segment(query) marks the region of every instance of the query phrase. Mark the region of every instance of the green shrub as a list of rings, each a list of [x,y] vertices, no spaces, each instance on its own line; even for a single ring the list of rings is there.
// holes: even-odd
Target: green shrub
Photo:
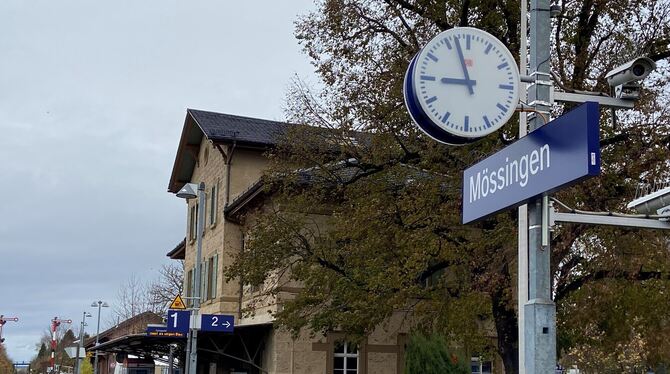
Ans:
[[[89,359],[84,359],[82,360],[81,373],[84,374],[93,374],[94,370],[93,371],[93,366],[90,361]]]
[[[469,374],[468,368],[454,353],[449,353],[447,344],[445,339],[441,336],[434,334],[428,337],[421,334],[414,334],[410,339],[406,349],[405,364],[405,374]]]

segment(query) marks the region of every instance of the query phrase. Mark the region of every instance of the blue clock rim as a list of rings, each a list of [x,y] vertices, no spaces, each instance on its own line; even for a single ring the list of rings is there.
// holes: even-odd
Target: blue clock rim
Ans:
[[[484,132],[471,136],[453,133],[442,127],[429,116],[421,104],[419,100],[414,78],[418,74],[416,66],[418,58],[434,40],[441,39],[454,33],[463,32],[470,32],[474,34],[479,34],[498,42],[503,47],[502,51],[509,58],[509,62],[513,64],[512,70],[515,77],[516,87],[513,102],[518,104],[520,92],[520,82],[518,66],[514,57],[509,50],[493,35],[483,30],[472,27],[456,27],[442,31],[429,40],[416,54],[412,59],[406,73],[405,84],[408,80],[412,83],[409,87],[406,83],[402,89],[409,94],[414,100],[414,109],[407,105],[408,111],[412,117],[416,116],[420,121],[414,120],[421,129],[436,140],[441,141],[441,140],[432,136],[424,128],[434,128],[450,137],[466,140],[456,143],[455,145],[474,142],[499,130],[512,118],[516,110],[510,110],[501,123],[497,126],[493,127],[490,131]]]
[[[414,123],[427,135],[431,138],[441,143],[449,145],[463,145],[471,143],[481,139],[481,137],[461,137],[446,131],[434,123],[421,107],[413,89],[413,76],[412,72],[420,52],[412,58],[405,74],[403,85],[404,100],[410,116]]]

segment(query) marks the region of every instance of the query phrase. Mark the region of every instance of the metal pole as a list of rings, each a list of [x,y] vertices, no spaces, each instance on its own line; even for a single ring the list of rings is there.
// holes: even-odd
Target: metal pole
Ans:
[[[556,365],[556,308],[551,298],[550,249],[548,237],[548,203],[546,196],[532,201],[528,205],[528,299],[524,307],[524,321],[525,369],[527,374],[545,374],[554,372]],[[550,21],[550,0],[531,0],[530,19],[530,73],[536,80],[529,88],[528,95],[529,104],[548,119],[550,106],[550,37],[551,26]],[[529,121],[531,132],[544,124],[542,117],[535,114]]]
[[[56,329],[58,326],[58,317],[53,317],[55,318],[52,320],[51,333],[52,331],[51,350],[50,365],[52,374],[56,373],[55,372],[55,361],[56,339]]]
[[[80,324],[80,331],[79,336],[76,353],[75,364],[75,372],[76,374],[80,374],[80,352],[82,343],[81,341],[83,337],[84,320],[85,316],[85,311]]]
[[[94,374],[98,374],[98,358],[99,352],[97,351],[97,347],[99,343],[99,335],[100,321],[101,307],[103,302],[101,301],[97,301],[98,309],[97,323],[95,347],[96,347],[94,363]]]
[[[518,358],[519,374],[525,374],[525,344],[524,333],[525,313],[524,315],[525,304],[528,299],[528,206],[525,204],[518,208],[518,224],[517,289],[518,295],[517,299],[518,327]],[[528,74],[527,69],[528,60],[527,53],[527,0],[521,0],[520,35],[519,63],[520,71],[520,75],[524,76]],[[520,112],[518,133],[520,138],[527,135],[527,116],[525,112]],[[527,92],[526,85],[522,83],[520,86],[520,98],[527,101]]]
[[[174,345],[172,344],[171,343],[169,353],[168,374],[174,374]]]
[[[184,366],[182,363],[182,367],[184,370],[184,374],[189,374],[190,364],[191,341],[192,339],[191,329],[190,328],[187,335],[186,352],[186,362]]]
[[[200,306],[201,284],[201,266],[202,238],[204,229],[205,211],[205,183],[201,182],[198,187],[198,191],[199,205],[198,209],[196,247],[197,246],[195,263],[196,267],[194,291],[193,297],[194,297],[192,316],[190,321],[197,321]],[[197,374],[197,329],[192,322],[190,329],[190,334],[189,338],[190,344],[189,367],[187,373],[190,374]]]
[[[84,311],[83,314],[81,325],[77,350],[77,357],[75,363],[76,371],[75,369],[76,374],[81,374],[81,367],[82,361],[81,357],[80,357],[83,344],[84,333],[85,327],[85,318],[92,316],[89,314],[88,316],[86,311]]]

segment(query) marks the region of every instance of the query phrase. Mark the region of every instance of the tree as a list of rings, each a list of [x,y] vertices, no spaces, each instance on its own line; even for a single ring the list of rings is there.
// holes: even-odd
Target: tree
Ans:
[[[31,360],[31,368],[34,368],[38,372],[45,372],[49,366],[50,356],[50,350],[46,347],[50,347],[50,342],[47,341],[47,338],[44,333],[40,341],[37,345],[39,348],[37,355]]]
[[[414,334],[411,338],[406,351],[405,366],[405,374],[469,374],[468,369],[455,354],[448,352],[446,340],[442,337],[435,335],[427,337],[420,334]]]
[[[366,335],[395,310],[410,310],[417,328],[453,337],[470,350],[494,350],[504,362],[506,373],[517,373],[516,270],[516,211],[510,210],[476,224],[460,225],[462,169],[516,139],[515,120],[498,133],[466,147],[448,147],[429,140],[412,125],[403,104],[401,89],[407,63],[425,41],[441,30],[457,26],[474,26],[494,34],[513,51],[519,50],[519,5],[517,1],[351,0],[325,0],[318,3],[317,10],[297,21],[296,34],[323,81],[323,90],[316,94],[298,80],[287,100],[287,120],[312,127],[295,126],[273,152],[266,185],[272,197],[265,209],[249,214],[256,221],[246,249],[227,270],[228,277],[240,277],[249,283],[262,284],[273,274],[291,274],[289,280],[302,282],[304,289],[277,314],[277,322],[294,331],[307,328],[320,333],[338,327],[353,337]],[[665,233],[566,224],[555,231],[551,242],[553,285],[559,313],[559,344],[565,360],[575,358],[575,352],[588,346],[603,352],[617,352],[616,347],[634,346],[640,338],[647,348],[640,359],[646,365],[670,361],[668,343],[670,312],[666,310],[670,271]],[[670,36],[670,3],[666,0],[636,1],[562,1],[563,13],[553,23],[552,62],[556,83],[566,90],[608,91],[604,74],[633,55],[648,54],[666,71]],[[658,74],[646,83],[644,94],[634,112],[620,112],[616,118],[603,111],[601,133],[603,175],[556,194],[556,198],[573,208],[595,211],[622,211],[641,179],[653,180],[666,174],[669,136],[667,75]],[[498,341],[493,345],[477,327],[481,320],[492,322]],[[555,116],[570,107],[555,107]]]
[[[94,370],[93,371],[93,366],[90,361],[89,359],[84,359],[83,361],[82,359],[81,374],[93,374]]]
[[[4,347],[4,345],[0,344],[0,373],[14,373],[14,368],[13,363],[9,357],[8,356]]]
[[[77,339],[72,331],[63,324],[62,324],[57,327],[55,336],[56,340],[56,347],[54,361],[56,365],[74,367],[74,360],[65,352],[65,348],[74,345],[74,341]],[[39,342],[37,343],[36,347],[39,347],[38,353],[31,361],[31,368],[36,370],[36,372],[46,372],[50,366],[51,362],[51,348],[52,335],[50,327],[49,329],[43,332]]]
[[[148,293],[148,287],[136,274],[132,274],[118,289],[116,299],[114,303],[112,312],[114,321],[113,323],[117,323],[133,317],[141,313],[150,309],[151,300]]]
[[[68,366],[73,367],[75,364],[75,359],[71,357],[65,352],[65,348],[75,346],[75,342],[77,338],[74,333],[71,329],[67,329],[60,340],[58,344],[58,358],[57,363],[61,366]]]
[[[184,267],[184,261],[182,260],[176,263],[172,262],[166,265],[163,265],[159,271],[159,278],[150,284],[149,294],[152,305],[152,310],[157,311],[165,311],[167,307],[174,299],[177,294],[181,295],[183,291]]]
[[[169,304],[174,298],[176,294],[181,294],[183,289],[183,279],[184,265],[182,260],[177,263],[173,263],[162,265],[159,271],[158,277],[153,281],[146,283],[141,280],[137,275],[133,274],[121,286],[117,292],[117,297],[113,309],[113,324],[133,317],[143,312],[150,311],[160,315],[165,313]]]
[[[37,356],[38,358],[45,357],[49,355],[46,344],[43,341],[40,345],[40,347]]]

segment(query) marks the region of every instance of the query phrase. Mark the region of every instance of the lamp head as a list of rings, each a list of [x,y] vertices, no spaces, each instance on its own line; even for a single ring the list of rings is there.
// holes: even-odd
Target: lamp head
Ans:
[[[186,183],[176,194],[177,197],[187,199],[187,200],[195,198],[198,196],[198,185],[194,183]]]

